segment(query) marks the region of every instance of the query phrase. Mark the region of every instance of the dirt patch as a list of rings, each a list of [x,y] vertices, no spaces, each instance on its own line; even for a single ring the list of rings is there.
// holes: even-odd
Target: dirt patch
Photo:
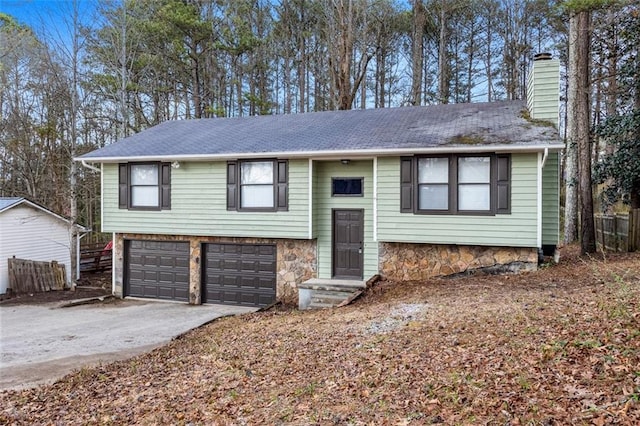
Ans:
[[[17,424],[68,423],[151,424],[423,424],[603,424],[640,425],[640,253],[580,258],[572,247],[559,265],[543,266],[539,271],[517,275],[481,276],[402,283],[386,281],[374,286],[350,307],[321,311],[277,310],[221,319],[147,354],[76,372],[53,384],[35,389],[0,393],[0,422]]]
[[[75,290],[64,290],[35,293],[13,295],[9,294],[0,295],[0,306],[31,304],[39,304],[68,301],[103,296],[111,294],[111,277],[110,273],[94,274],[88,274],[84,276],[79,280]]]

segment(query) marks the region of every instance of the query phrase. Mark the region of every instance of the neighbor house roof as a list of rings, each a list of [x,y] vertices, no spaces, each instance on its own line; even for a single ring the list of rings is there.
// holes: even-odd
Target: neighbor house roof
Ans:
[[[257,157],[320,157],[384,155],[454,151],[539,151],[545,149],[562,149],[557,132],[553,126],[527,119],[525,102],[520,101],[460,104],[320,112],[298,114],[168,121],[78,158],[91,162],[111,162],[131,160],[196,160]]]
[[[14,205],[24,200],[24,198],[18,197],[0,197],[0,213],[8,209]]]
[[[71,225],[71,220],[60,215],[50,210],[45,207],[38,204],[23,197],[0,197],[0,213],[4,213],[4,212],[23,204],[50,215]],[[86,232],[90,231],[90,229],[78,224],[74,225],[79,228],[80,231]]]

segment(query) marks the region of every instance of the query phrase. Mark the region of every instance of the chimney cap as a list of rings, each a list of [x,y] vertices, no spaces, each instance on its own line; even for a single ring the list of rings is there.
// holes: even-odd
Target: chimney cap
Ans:
[[[552,54],[547,52],[542,52],[534,55],[533,59],[534,61],[545,60],[551,60],[552,58]]]

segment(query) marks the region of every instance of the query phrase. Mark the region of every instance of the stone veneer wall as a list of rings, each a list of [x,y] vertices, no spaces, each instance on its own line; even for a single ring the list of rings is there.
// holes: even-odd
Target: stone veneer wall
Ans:
[[[393,280],[422,280],[432,277],[450,275],[480,269],[516,272],[522,270],[533,270],[537,269],[538,254],[536,248],[487,247],[479,246],[468,246],[402,243],[379,243],[379,271],[383,277]]]
[[[245,243],[276,244],[277,254],[277,268],[276,295],[277,299],[285,303],[297,303],[297,285],[309,279],[317,277],[317,249],[316,240],[275,239],[251,238],[204,237],[161,235],[129,234],[116,234],[114,244],[113,263],[115,284],[113,293],[118,297],[123,297],[124,257],[124,240],[186,241],[190,242],[190,304],[201,304],[201,248],[203,243]]]

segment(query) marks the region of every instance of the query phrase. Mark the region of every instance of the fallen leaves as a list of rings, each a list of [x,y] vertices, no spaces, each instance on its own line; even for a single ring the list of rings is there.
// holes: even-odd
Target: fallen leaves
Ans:
[[[364,425],[463,424],[640,424],[640,254],[609,256],[606,260],[573,258],[538,272],[506,277],[482,276],[424,282],[395,283],[381,282],[354,304],[340,309],[310,312],[278,310],[222,319],[192,332],[162,348],[131,359],[76,372],[53,384],[29,390],[0,393],[0,423],[23,424],[338,424]]]

